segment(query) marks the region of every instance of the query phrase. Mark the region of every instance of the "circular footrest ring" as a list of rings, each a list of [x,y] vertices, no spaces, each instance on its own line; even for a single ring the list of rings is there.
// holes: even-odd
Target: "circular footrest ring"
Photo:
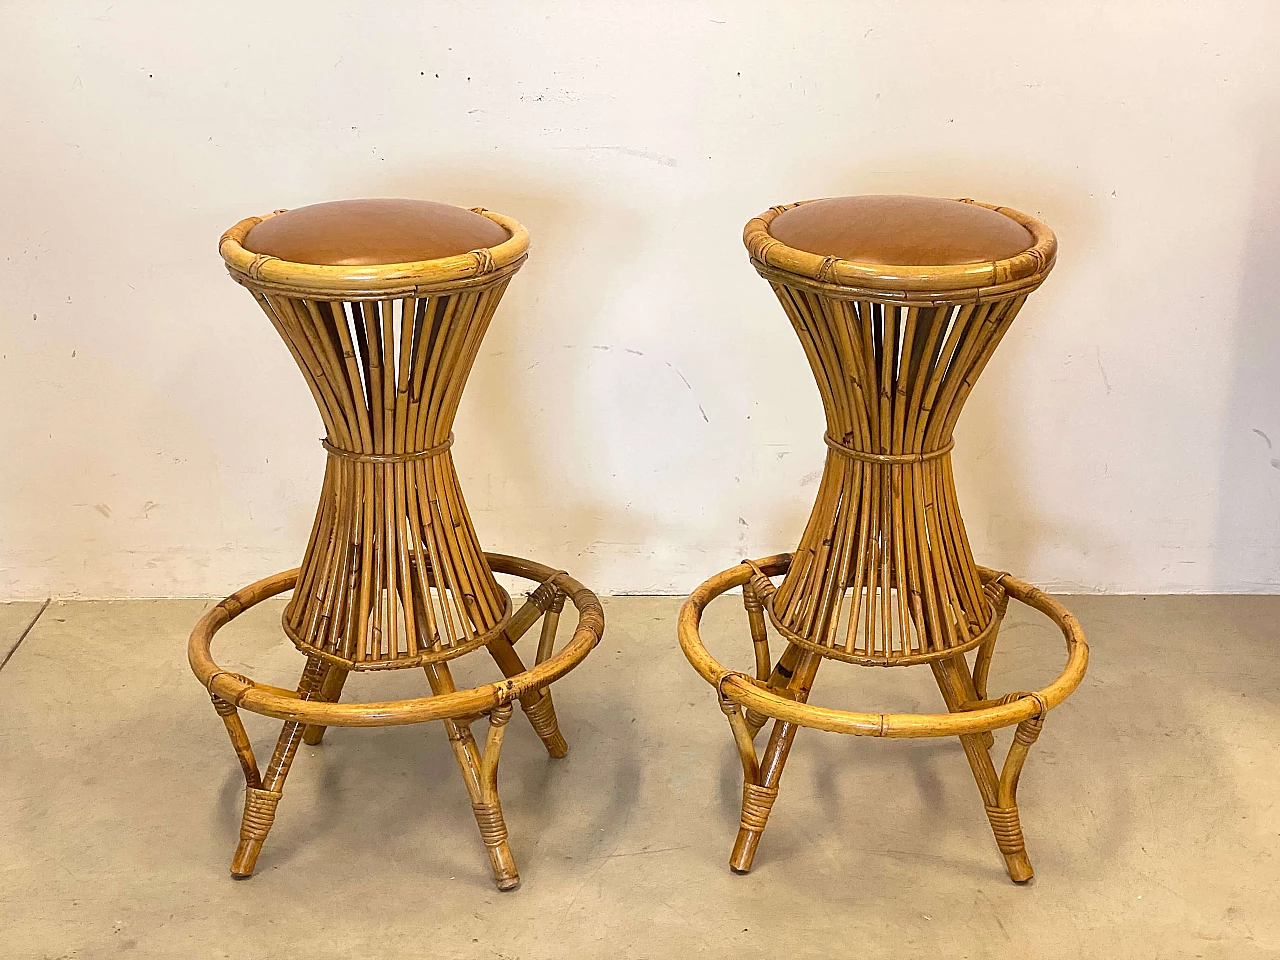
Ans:
[[[784,574],[790,567],[792,555],[782,554],[752,562],[744,562],[705,581],[688,597],[679,614],[678,637],[682,650],[698,673],[727,701],[769,717],[812,728],[853,735],[898,738],[946,737],[990,731],[1042,716],[1067,698],[1081,682],[1088,666],[1088,645],[1077,621],[1064,606],[1037,588],[1007,574],[982,567],[978,568],[984,584],[998,579],[1009,597],[1041,611],[1060,628],[1066,642],[1068,658],[1062,673],[1045,688],[1009,701],[948,714],[879,714],[830,709],[789,699],[745,673],[725,669],[705,648],[698,633],[702,612],[711,601],[730,590],[748,582],[758,570],[769,576]]]
[[[218,630],[252,606],[294,587],[299,570],[285,571],[245,587],[214,606],[198,621],[188,643],[188,660],[193,671],[212,696],[241,709],[280,720],[325,726],[385,726],[478,716],[560,679],[577,665],[599,643],[604,631],[603,611],[596,595],[562,570],[532,561],[502,554],[484,554],[492,570],[543,584],[550,581],[571,600],[580,615],[572,639],[557,653],[518,676],[451,693],[407,700],[361,703],[331,703],[319,700],[303,700],[290,691],[257,682],[219,667],[210,654],[211,641]]]

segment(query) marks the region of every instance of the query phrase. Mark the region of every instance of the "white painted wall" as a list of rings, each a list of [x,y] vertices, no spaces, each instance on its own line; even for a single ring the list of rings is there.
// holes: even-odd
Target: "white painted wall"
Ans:
[[[225,276],[215,248],[221,231],[244,215],[346,196],[409,196],[488,206],[523,220],[535,242],[482,351],[458,421],[456,455],[480,535],[488,545],[566,566],[601,592],[680,592],[739,558],[787,549],[798,539],[823,457],[819,397],[783,313],[747,263],[739,232],[746,219],[775,202],[862,191],[974,196],[1034,212],[1059,232],[1060,263],[997,353],[960,424],[956,456],[968,524],[979,557],[1058,589],[1095,591],[1272,591],[1280,582],[1280,74],[1274,47],[1280,16],[1275,2],[839,3],[655,2],[170,3],[103,1],[0,4],[0,597],[219,595],[299,559],[323,468],[319,417],[286,351],[248,296]]]

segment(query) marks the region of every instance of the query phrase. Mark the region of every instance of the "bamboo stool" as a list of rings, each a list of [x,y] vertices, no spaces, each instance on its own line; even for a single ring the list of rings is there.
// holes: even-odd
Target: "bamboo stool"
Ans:
[[[411,200],[362,200],[328,203],[242,220],[223,235],[219,249],[232,278],[250,291],[288,345],[319,407],[326,431],[327,464],[318,511],[301,566],[255,583],[225,599],[200,619],[189,641],[189,660],[227,729],[247,781],[243,821],[230,872],[237,878],[250,877],[281,798],[284,781],[300,743],[319,744],[327,726],[376,726],[442,720],[467,788],[498,887],[512,890],[519,882],[498,797],[497,767],[506,724],[517,699],[552,758],[566,755],[549,687],[580,662],[600,640],[605,624],[597,597],[566,573],[533,561],[481,551],[451,461],[452,424],[471,365],[507,284],[526,258],[528,234],[517,221],[488,211]],[[294,592],[282,615],[283,630],[308,659],[296,692],[270,686],[220,668],[209,655],[213,634],[247,608],[291,588]],[[433,696],[403,701],[341,704],[338,700],[350,672],[423,668]],[[238,708],[286,721],[265,773],[259,771]],[[456,690],[448,661],[484,648],[505,678],[472,689]],[[494,572],[530,579],[536,586],[517,612]],[[554,651],[558,623],[566,596],[579,612],[571,642]],[[528,669],[513,645],[541,618],[542,626],[533,666]],[[483,749],[471,733],[472,722],[489,717]]]
[[[745,769],[742,814],[730,866],[748,872],[778,792],[780,777],[798,727],[874,737],[960,737],[1011,879],[1023,883],[1033,876],[1019,821],[1015,794],[1023,763],[1049,712],[1078,686],[1087,667],[1088,649],[1079,624],[1059,603],[1017,578],[975,564],[957,504],[950,457],[953,430],[966,397],[1026,298],[1044,280],[1054,263],[1057,242],[1047,226],[1017,211],[967,201],[882,196],[837,198],[773,208],[748,223],[743,236],[754,267],[770,284],[795,328],[818,383],[826,415],[827,456],[815,506],[796,552],[743,563],[702,583],[681,609],[677,633],[684,653],[702,677],[716,689]],[[818,666],[826,659],[873,666],[930,665],[949,714],[917,715],[846,712],[807,703]],[[1059,678],[1042,690],[989,697],[986,682],[998,632],[1010,597],[1040,610],[1062,629],[1068,661]],[[700,615],[710,600],[740,585],[754,647],[756,676],[724,669],[699,640]],[[993,730],[1016,724],[1012,745],[999,774],[990,756]],[[771,659],[765,614],[787,646],[776,662]],[[769,718],[776,722],[758,759],[753,740]]]

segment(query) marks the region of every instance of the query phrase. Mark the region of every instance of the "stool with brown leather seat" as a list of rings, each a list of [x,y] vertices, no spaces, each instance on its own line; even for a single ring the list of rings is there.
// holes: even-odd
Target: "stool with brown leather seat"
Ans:
[[[1078,624],[1061,605],[1025,582],[975,564],[957,502],[951,464],[952,432],[969,392],[1026,299],[1055,263],[1056,239],[1044,223],[1007,208],[932,198],[871,196],[822,200],[771,209],[748,223],[744,237],[755,270],[770,283],[799,337],[825,406],[827,455],[815,505],[795,552],[743,563],[706,581],[690,597],[680,614],[679,639],[690,662],[717,691],[745,769],[742,816],[730,866],[748,871],[776,798],[783,769],[798,727],[874,737],[960,737],[1009,873],[1016,882],[1032,878],[1015,800],[1019,775],[1047,714],[1073,691],[1084,675],[1089,652]],[[949,713],[918,715],[835,710],[807,703],[817,670],[825,660],[876,666],[930,665]],[[1059,678],[1042,690],[989,696],[986,683],[999,627],[1010,597],[1035,607],[1059,625],[1067,645],[1067,663]],[[702,611],[712,598],[741,585],[755,653],[755,675],[726,669],[707,652],[698,633]],[[1017,725],[1008,756],[998,773],[990,755],[992,729]],[[766,617],[787,645],[775,662],[770,653]],[[776,722],[759,758],[753,740],[769,718]]]
[[[189,660],[228,730],[248,783],[240,839],[231,868],[237,878],[252,874],[300,742],[318,744],[327,726],[375,726],[443,720],[465,782],[498,887],[511,890],[519,882],[497,793],[497,765],[506,723],[517,700],[553,758],[566,754],[549,686],[579,663],[599,641],[605,624],[597,597],[565,572],[529,560],[481,551],[451,459],[452,426],[466,379],[503,292],[527,256],[528,234],[518,222],[488,211],[413,200],[360,200],[327,203],[240,221],[221,238],[220,251],[232,277],[251,292],[288,346],[320,409],[327,462],[316,520],[300,566],[246,587],[217,605],[200,620],[189,642]],[[250,606],[292,588],[281,625],[307,661],[296,690],[281,689],[219,668],[209,653],[214,633]],[[433,696],[386,702],[339,703],[348,674],[407,668],[425,670]],[[286,721],[265,772],[260,771],[238,712],[240,708]],[[479,687],[456,690],[448,662],[483,649],[503,676]],[[530,579],[537,586],[517,611],[494,572]],[[557,624],[567,596],[580,615],[571,641],[555,651]],[[541,618],[543,626],[532,665],[527,667],[514,645]],[[482,748],[469,727],[484,715],[489,728]]]

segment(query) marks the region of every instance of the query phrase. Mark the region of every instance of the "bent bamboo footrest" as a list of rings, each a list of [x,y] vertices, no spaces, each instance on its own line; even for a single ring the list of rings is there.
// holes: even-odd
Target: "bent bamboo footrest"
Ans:
[[[729,865],[737,872],[748,872],[779,789],[779,781],[798,726],[858,736],[905,738],[960,736],[1011,879],[1023,883],[1034,876],[1019,821],[1016,793],[1021,770],[1050,710],[1066,699],[1082,680],[1088,664],[1088,647],[1078,622],[1061,604],[1038,589],[1007,574],[978,567],[983,583],[999,592],[998,617],[1002,618],[1009,596],[1036,609],[1058,624],[1066,641],[1068,659],[1062,674],[1045,689],[988,698],[985,679],[991,652],[971,670],[960,654],[940,662],[934,672],[950,714],[893,714],[849,712],[806,703],[820,657],[791,643],[775,663],[771,660],[760,595],[770,591],[770,577],[788,573],[794,558],[786,554],[738,565],[707,580],[692,593],[679,612],[678,635],[683,652],[700,675],[718,692],[721,709],[727,716],[744,770],[742,817]],[[741,586],[758,665],[756,677],[724,668],[704,647],[698,631],[703,611],[713,599]],[[1002,768],[998,773],[990,755],[991,731],[1017,724],[1017,731]],[[763,754],[758,757],[753,740],[768,719],[776,721]]]
[[[506,723],[517,700],[552,757],[564,757],[568,748],[559,730],[549,690],[551,684],[574,668],[600,640],[605,623],[597,596],[566,573],[529,560],[497,554],[484,554],[492,570],[531,580],[539,584],[490,648],[496,657],[517,658],[513,646],[541,618],[543,623],[534,667],[527,670],[520,666],[503,680],[464,690],[455,690],[445,664],[428,664],[425,668],[434,696],[408,700],[346,704],[337,702],[334,678],[346,679],[316,656],[309,658],[296,692],[271,686],[220,668],[209,653],[216,632],[253,605],[295,587],[299,570],[286,571],[246,587],[217,604],[200,619],[189,641],[188,657],[192,670],[208,690],[214,707],[225,725],[247,783],[240,838],[230,870],[238,879],[250,876],[275,817],[284,782],[301,741],[318,744],[326,726],[386,726],[442,720],[458,761],[499,890],[515,889],[519,881],[497,792],[497,767]],[[286,721],[266,770],[262,774],[239,715],[240,709]],[[557,652],[553,651],[560,612],[567,597],[579,613],[579,622],[570,642]],[[482,749],[471,732],[471,724],[484,715],[490,721]]]

